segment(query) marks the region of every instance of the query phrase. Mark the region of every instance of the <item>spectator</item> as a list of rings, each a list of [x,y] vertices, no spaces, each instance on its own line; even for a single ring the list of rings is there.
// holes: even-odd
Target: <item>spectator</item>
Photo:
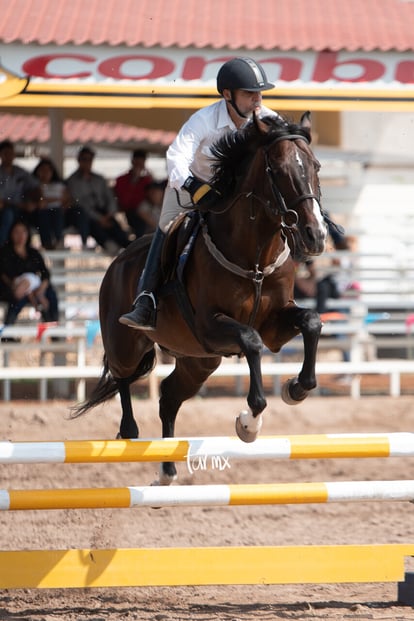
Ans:
[[[165,181],[152,181],[146,186],[145,193],[145,199],[140,204],[138,208],[138,213],[139,215],[145,223],[146,227],[144,233],[151,233],[155,231],[158,225],[164,197],[164,193],[167,183],[166,179]]]
[[[64,247],[64,238],[65,212],[68,208],[70,203],[70,197],[66,185],[61,178],[53,162],[47,158],[42,158],[35,167],[33,174],[39,184],[37,196],[37,221],[42,247],[47,250],[60,249]]]
[[[0,247],[5,243],[12,225],[18,216],[24,216],[30,221],[33,204],[31,200],[31,193],[36,186],[36,182],[30,174],[22,168],[14,164],[15,154],[14,144],[9,140],[3,140],[0,144]]]
[[[5,299],[9,303],[4,323],[7,325],[14,324],[21,310],[29,303],[40,312],[43,321],[58,321],[58,302],[56,293],[50,282],[50,273],[40,252],[31,245],[30,234],[30,228],[24,220],[17,220],[11,227],[7,243],[0,249],[0,278]]]
[[[114,192],[118,202],[118,207],[119,211],[124,212],[129,225],[137,238],[141,236],[146,232],[147,226],[147,222],[140,211],[140,205],[144,201],[146,188],[153,180],[151,175],[145,167],[147,154],[144,150],[136,149],[132,154],[131,162],[132,166],[129,172],[118,177],[115,182]]]
[[[331,262],[333,270],[322,278],[318,280],[316,290],[316,308],[319,313],[322,314],[328,311],[327,304],[328,299],[338,299],[346,295],[358,295],[359,287],[358,283],[350,281],[350,277],[349,272],[352,267],[350,260],[348,256],[342,257],[334,257]],[[341,239],[333,240],[335,250],[340,251],[350,251],[355,240],[352,237],[344,236]]]
[[[314,261],[310,259],[302,263],[297,264],[296,269],[294,296],[297,299],[314,299],[316,302],[316,310],[321,314],[328,312],[327,303],[329,299],[337,299],[350,289],[356,289],[355,282],[351,285],[348,281],[347,274],[349,267],[349,262],[344,258],[338,258],[334,257],[331,262],[331,267],[325,275],[321,276],[316,269]],[[334,250],[338,251],[349,250],[352,238],[348,237],[341,231],[342,227],[335,226],[328,215],[328,229],[330,237],[332,241]]]
[[[95,153],[90,147],[82,147],[78,154],[78,168],[67,180],[68,189],[72,199],[72,208],[84,210],[88,218],[89,233],[96,241],[102,247],[112,256],[118,254],[119,250],[126,247],[129,243],[128,235],[120,225],[114,216],[116,209],[116,203],[114,197],[103,176],[92,171],[92,167]]]

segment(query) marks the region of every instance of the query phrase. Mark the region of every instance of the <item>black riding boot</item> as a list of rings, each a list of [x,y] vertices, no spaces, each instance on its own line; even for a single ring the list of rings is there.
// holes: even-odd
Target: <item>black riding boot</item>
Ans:
[[[130,327],[138,329],[154,330],[156,326],[156,319],[157,301],[155,296],[155,292],[159,282],[161,259],[161,252],[165,237],[165,233],[157,227],[150,246],[145,266],[138,285],[138,294],[134,302],[132,311],[119,317],[119,322]]]

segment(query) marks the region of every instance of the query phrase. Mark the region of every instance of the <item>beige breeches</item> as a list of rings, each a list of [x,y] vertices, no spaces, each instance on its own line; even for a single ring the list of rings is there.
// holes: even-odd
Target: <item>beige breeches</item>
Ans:
[[[185,207],[190,208],[192,207],[188,191],[183,190],[178,192],[180,204],[177,199],[177,192],[168,186],[165,190],[163,204],[159,221],[159,228],[165,233],[171,221],[177,217],[182,211],[183,213]]]

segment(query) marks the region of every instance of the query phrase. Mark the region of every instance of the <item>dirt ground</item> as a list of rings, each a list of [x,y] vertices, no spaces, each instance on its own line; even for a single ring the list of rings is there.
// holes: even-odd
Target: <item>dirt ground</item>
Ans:
[[[368,502],[255,507],[175,507],[156,510],[148,508],[102,510],[3,512],[0,516],[1,546],[3,550],[25,549],[204,546],[213,545],[261,545],[379,543],[414,542],[413,506],[409,503],[396,502],[382,503]],[[112,621],[116,619],[202,621],[213,619],[234,621],[288,619],[414,620],[414,609],[396,604],[397,584],[368,584],[276,586],[238,586],[47,590],[20,590],[0,592],[0,620],[27,621]],[[323,397],[315,396],[296,407],[288,407],[277,397],[269,397],[261,435],[273,434],[411,431],[414,427],[414,397],[364,397],[357,401],[344,397]],[[317,481],[412,478],[409,458],[384,459],[233,461],[230,468],[220,472],[207,470],[190,475],[184,462],[177,464],[180,484]],[[1,438],[15,441],[36,440],[114,439],[118,428],[121,405],[115,400],[76,420],[69,420],[69,401],[14,401],[0,405],[3,430]],[[103,487],[150,484],[156,475],[157,464],[137,464],[0,466],[3,488],[80,487]],[[234,435],[234,418],[245,405],[244,398],[221,397],[197,397],[183,406],[177,421],[177,436]],[[160,433],[156,404],[144,399],[134,399],[134,408],[140,423],[141,437],[159,437]]]

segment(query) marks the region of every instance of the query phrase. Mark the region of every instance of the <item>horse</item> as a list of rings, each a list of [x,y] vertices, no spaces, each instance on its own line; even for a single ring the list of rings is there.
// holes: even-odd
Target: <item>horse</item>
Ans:
[[[75,417],[119,394],[122,412],[118,438],[138,438],[140,433],[132,410],[130,385],[150,373],[155,365],[155,344],[175,359],[174,371],[160,383],[159,413],[163,437],[174,437],[175,420],[182,403],[196,395],[209,376],[219,367],[223,356],[246,357],[250,375],[247,403],[249,407],[236,418],[236,432],[244,442],[255,441],[261,427],[262,413],[267,405],[262,382],[261,359],[264,346],[274,353],[301,332],[304,346],[303,365],[297,376],[287,381],[282,389],[282,399],[292,405],[300,403],[316,385],[315,366],[321,322],[317,311],[297,306],[293,298],[295,260],[320,255],[325,249],[327,226],[322,208],[318,173],[320,166],[311,149],[311,123],[309,113],[305,113],[297,124],[278,117],[256,118],[245,128],[227,134],[213,145],[212,176],[211,185],[221,194],[216,206],[206,212],[194,210],[177,218],[169,232],[162,259],[163,281],[158,290],[157,324],[155,331],[136,330],[121,324],[117,319],[131,308],[151,237],[145,236],[131,243],[109,266],[102,281],[99,294],[99,311],[104,351],[102,375],[89,398],[72,409]],[[159,484],[168,485],[177,477],[173,461],[160,464]]]

